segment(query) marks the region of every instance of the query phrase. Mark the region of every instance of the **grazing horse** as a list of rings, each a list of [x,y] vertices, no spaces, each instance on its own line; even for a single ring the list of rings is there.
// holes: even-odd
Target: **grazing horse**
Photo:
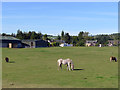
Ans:
[[[67,58],[69,59],[58,59],[57,64],[58,62],[58,71],[60,67],[62,70],[62,64],[65,65],[67,65],[67,70],[69,70],[70,72],[71,69],[74,70],[74,65],[71,59]]]
[[[9,58],[7,57],[5,57],[5,61],[8,63],[9,62]]]
[[[117,61],[116,57],[111,56],[110,59],[110,63],[113,59],[113,61],[117,62]]]

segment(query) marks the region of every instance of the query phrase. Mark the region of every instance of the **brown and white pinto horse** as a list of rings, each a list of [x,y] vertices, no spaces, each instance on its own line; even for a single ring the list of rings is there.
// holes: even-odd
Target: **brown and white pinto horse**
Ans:
[[[58,62],[58,71],[60,67],[62,70],[62,64],[65,65],[67,65],[67,70],[70,70],[68,71],[73,70],[74,70],[74,65],[71,59],[67,58],[69,59],[58,59],[57,64]]]
[[[113,61],[117,62],[117,58],[112,56],[110,58],[110,62]]]

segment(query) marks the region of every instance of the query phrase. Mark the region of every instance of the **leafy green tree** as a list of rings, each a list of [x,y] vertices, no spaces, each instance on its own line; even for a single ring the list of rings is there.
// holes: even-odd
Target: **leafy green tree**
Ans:
[[[64,31],[62,31],[61,34],[61,39],[64,40]]]
[[[23,36],[23,34],[21,30],[19,29],[17,32],[17,33],[16,37],[20,39],[24,39]]]
[[[90,32],[84,32],[83,35],[85,37],[87,37],[89,33]]]
[[[15,37],[17,36],[13,33],[12,32],[11,36]]]
[[[71,43],[71,38],[69,34],[70,33],[66,33],[64,37],[65,42],[69,44]]]
[[[85,42],[82,40],[78,42],[77,42],[76,46],[85,46]]]
[[[43,40],[47,40],[48,38],[47,39],[47,34],[46,34],[44,35],[43,36]]]
[[[37,35],[37,39],[42,39],[42,33],[40,31]]]
[[[72,42],[73,46],[77,46],[76,45],[78,41],[79,40],[77,36],[72,36]]]
[[[37,39],[37,35],[35,31],[32,31],[32,33],[30,39]]]
[[[82,31],[83,32],[79,32],[78,37],[79,41],[83,39],[83,36],[84,32]]]
[[[61,38],[59,34],[57,37],[58,40],[61,40]]]
[[[101,34],[103,35],[96,35],[95,38],[96,40],[97,38],[98,44],[102,44],[106,45],[108,41],[109,39],[110,41],[110,39],[109,35],[105,35]]]
[[[52,46],[59,46],[61,44],[58,42],[52,42],[52,44],[51,42]]]
[[[6,33],[2,33],[2,36],[6,36]]]

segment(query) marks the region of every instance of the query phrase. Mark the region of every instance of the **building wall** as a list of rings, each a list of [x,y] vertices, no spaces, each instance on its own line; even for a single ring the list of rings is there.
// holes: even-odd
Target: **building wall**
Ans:
[[[86,46],[95,46],[97,44],[95,43],[86,43]]]
[[[27,41],[21,41],[24,43],[28,45],[28,46],[24,46],[24,47],[28,47],[29,46],[29,48],[35,48],[36,47],[35,44],[36,44],[35,41],[31,41],[27,40],[29,41],[25,40]]]
[[[120,44],[120,41],[118,40],[108,40],[109,44],[108,42],[108,46],[112,46]]]
[[[7,43],[0,43],[0,47],[9,47],[9,44]]]
[[[29,42],[30,47],[32,48],[36,48],[36,42]]]
[[[29,45],[31,49],[32,48],[36,48],[43,47],[47,47],[48,46],[48,42],[43,40],[26,40],[22,41],[23,43]]]
[[[2,42],[0,42],[0,47],[9,48],[11,42],[11,48],[21,48],[22,46],[21,41],[17,40],[2,40]]]
[[[37,40],[35,44],[37,44],[35,46],[36,48],[41,47],[47,47],[48,46],[48,42],[47,42],[43,40],[38,40],[38,42]]]

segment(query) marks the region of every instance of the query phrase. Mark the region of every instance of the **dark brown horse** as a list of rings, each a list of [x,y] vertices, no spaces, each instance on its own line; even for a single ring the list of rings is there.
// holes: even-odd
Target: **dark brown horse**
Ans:
[[[112,56],[110,58],[110,62],[113,61],[117,62],[117,58]]]
[[[8,63],[9,62],[9,58],[7,57],[5,57],[5,61]]]

